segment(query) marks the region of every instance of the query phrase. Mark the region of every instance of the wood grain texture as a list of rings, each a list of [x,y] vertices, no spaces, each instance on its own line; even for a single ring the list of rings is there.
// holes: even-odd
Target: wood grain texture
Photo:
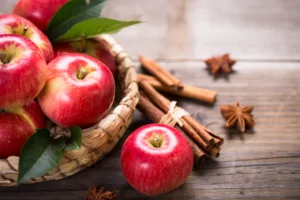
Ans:
[[[83,199],[87,192],[87,188],[94,185],[99,187],[103,186],[119,192],[120,199],[238,199],[244,198],[255,199],[295,199],[300,198],[300,113],[300,81],[299,77],[300,69],[297,64],[277,63],[263,63],[239,62],[235,67],[235,73],[230,75],[228,79],[220,78],[216,80],[210,76],[201,62],[184,62],[184,69],[181,62],[165,62],[160,64],[183,80],[184,83],[210,88],[218,92],[217,103],[211,106],[195,101],[172,98],[178,100],[179,104],[189,111],[201,122],[226,139],[219,158],[207,162],[198,170],[194,170],[184,186],[170,193],[159,198],[150,198],[140,195],[127,184],[121,172],[119,157],[124,138],[114,151],[104,159],[88,169],[73,176],[59,181],[43,183],[34,185],[24,185],[17,188],[0,188],[0,199],[18,199],[20,193],[24,199],[51,199],[58,195],[63,199]],[[219,105],[233,103],[238,100],[243,105],[253,105],[255,108],[253,113],[256,124],[255,128],[242,135],[233,130],[224,129],[224,121],[219,112]],[[127,134],[137,127],[144,124],[149,123],[140,113],[136,112],[131,127]]]
[[[137,26],[128,28],[116,34],[116,38],[127,50],[132,57],[136,59],[136,54],[141,54],[157,59],[177,60],[196,59],[202,59],[215,54],[219,54],[225,51],[230,53],[240,59],[249,60],[285,60],[283,61],[295,60],[300,61],[300,41],[298,36],[300,35],[300,1],[296,0],[180,0],[128,0],[124,1],[120,0],[109,0],[103,11],[103,16],[129,20],[133,19],[145,21],[145,23]],[[14,4],[18,0],[2,0],[1,3],[0,13],[10,13]]]
[[[239,59],[250,60],[300,60],[300,41],[298,37],[300,34],[300,1],[296,0],[156,0],[152,1],[142,0],[111,0],[105,8],[103,14],[107,16],[123,19],[137,19],[147,22],[136,27],[132,27],[119,33],[116,37],[120,41],[122,45],[127,47],[130,54],[135,57],[137,53],[157,59],[177,60],[196,59],[202,59],[215,54],[219,54],[225,51],[230,53]],[[133,45],[132,41],[140,41]]]
[[[233,199],[300,199],[300,41],[300,1],[296,0],[152,0],[110,0],[104,11],[104,15],[121,19],[136,19],[147,21],[144,24],[129,28],[116,35],[117,39],[133,58],[140,54],[159,60],[161,65],[187,84],[215,90],[218,94],[216,104],[212,106],[197,101],[180,99],[170,96],[171,99],[177,100],[178,104],[190,112],[200,121],[212,130],[225,138],[220,157],[207,162],[198,170],[194,170],[185,185],[170,193],[157,198],[146,197],[139,194],[128,185],[122,174],[120,166],[120,153],[123,142],[132,130],[149,122],[137,111],[134,116],[133,123],[114,151],[90,168],[71,177],[59,181],[30,185],[23,185],[16,188],[0,188],[0,200],[38,200],[63,199],[84,200],[89,186],[102,186],[114,191],[118,191],[120,199],[168,200]],[[219,105],[235,103],[237,100],[243,105],[251,105],[255,107],[253,112],[256,127],[242,135],[233,129],[225,129],[219,110]],[[212,55],[229,51],[233,57],[240,61],[234,66],[235,72],[227,77],[215,79],[210,76],[201,60]],[[0,12],[7,12],[8,7],[16,0],[6,0]]]

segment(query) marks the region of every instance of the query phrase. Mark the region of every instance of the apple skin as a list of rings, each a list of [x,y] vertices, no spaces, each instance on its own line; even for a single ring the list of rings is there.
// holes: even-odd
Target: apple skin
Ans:
[[[46,68],[47,66],[42,54],[38,47],[30,40],[22,36],[16,35],[0,35],[0,52],[5,53],[0,55],[0,108],[5,109],[16,107],[20,107],[28,103],[38,95],[42,89],[45,83],[46,79]]]
[[[194,160],[192,149],[186,140],[179,131],[174,128],[167,125],[159,124],[150,124],[141,127],[134,131],[127,139],[122,147],[121,158],[121,165],[124,176],[132,187],[144,194],[151,196],[157,196],[175,189],[182,185],[192,171]],[[160,147],[154,147],[150,142],[155,135],[161,137],[164,141]]]
[[[41,31],[45,32],[50,21],[54,15],[68,0],[19,0],[16,4],[13,9],[13,13],[17,15],[21,16],[29,20],[37,26]]]
[[[43,128],[46,126],[45,118],[39,106],[35,101],[31,101],[28,105],[24,105],[23,107],[16,108],[0,112],[0,158],[5,158],[11,156],[18,156],[24,144],[29,138],[30,136],[34,134],[36,129]]]
[[[38,102],[46,116],[48,117],[57,124],[63,127],[77,126],[88,127],[100,121],[109,110],[113,104],[115,93],[115,84],[113,75],[107,67],[100,61],[88,55],[76,53],[70,53],[68,54],[57,57],[48,64],[47,78],[46,85],[38,97]],[[81,72],[82,77],[78,76]]]
[[[114,57],[111,55],[109,51],[105,49],[101,43],[93,39],[87,39],[84,41],[77,41],[61,43],[54,44],[54,51],[55,57],[66,54],[71,52],[76,53],[83,53],[89,55],[98,59],[106,65],[111,71],[114,76],[116,75],[116,65]]]
[[[54,56],[53,48],[51,44],[51,43],[45,34],[38,29],[35,25],[28,20],[19,16],[12,14],[6,14],[4,15],[0,15],[0,35],[3,34],[17,34],[26,37],[35,43],[40,49],[43,53],[44,57],[48,63],[49,62],[54,58]],[[24,33],[24,27],[28,28],[25,34]]]

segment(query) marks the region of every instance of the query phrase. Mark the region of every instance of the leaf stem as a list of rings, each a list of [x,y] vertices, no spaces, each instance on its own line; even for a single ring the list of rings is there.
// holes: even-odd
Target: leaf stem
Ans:
[[[0,61],[4,64],[6,64],[10,62],[10,60],[11,59],[7,58],[7,54],[5,52],[1,52],[0,55]]]

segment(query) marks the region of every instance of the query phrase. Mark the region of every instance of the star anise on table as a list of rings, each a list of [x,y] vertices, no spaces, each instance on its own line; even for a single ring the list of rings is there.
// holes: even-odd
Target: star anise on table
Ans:
[[[228,53],[223,55],[218,56],[214,56],[203,61],[206,63],[206,64],[209,71],[214,75],[223,74],[227,74],[231,72],[232,71],[232,67],[236,62],[236,60],[231,59]]]
[[[223,117],[226,121],[226,127],[231,127],[236,126],[236,127],[239,131],[243,133],[243,131],[244,133],[246,128],[252,128],[255,124],[255,123],[251,114],[253,108],[252,106],[248,106],[242,107],[239,102],[238,104],[237,102],[236,106],[230,105],[224,105],[220,107],[220,110]]]
[[[112,192],[108,191],[104,191],[106,190],[102,187],[101,187],[98,192],[96,188],[97,187],[93,187],[89,188],[89,193],[87,198],[85,199],[88,200],[116,200],[117,198],[116,194]]]

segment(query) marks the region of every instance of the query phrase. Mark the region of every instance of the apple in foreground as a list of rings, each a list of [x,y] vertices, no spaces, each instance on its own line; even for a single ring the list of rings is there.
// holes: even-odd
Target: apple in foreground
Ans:
[[[121,158],[121,165],[123,173],[130,185],[138,191],[147,195],[156,196],[170,191],[182,185],[192,171],[194,159],[192,150],[189,144],[179,131],[174,128],[167,125],[159,124],[150,124],[139,128],[132,133],[127,139],[122,147]]]
[[[14,7],[13,12],[13,13],[23,17],[29,20],[35,24],[38,28],[44,32],[45,32],[49,23],[51,19],[54,15],[68,0],[19,0]]]
[[[30,136],[34,134],[36,129],[43,128],[46,126],[45,118],[39,106],[35,101],[31,101],[29,104],[22,107],[0,111],[0,158],[4,158],[15,155],[18,156],[24,144],[29,138]]]
[[[75,52],[82,53],[89,55],[98,59],[102,62],[110,69],[114,76],[115,76],[116,72],[116,65],[114,57],[111,55],[109,51],[105,49],[101,43],[93,39],[82,39],[81,41],[77,41],[62,43],[58,43],[54,45],[54,51],[55,57],[58,56],[71,52]]]
[[[46,63],[41,52],[35,44],[30,40],[24,37],[17,35],[0,35],[0,109],[3,109],[16,107],[20,107],[28,103],[38,95],[42,89],[45,83],[46,79]]]
[[[71,53],[57,57],[48,64],[48,69],[46,85],[38,97],[38,101],[45,115],[57,124],[63,127],[77,126],[88,127],[99,121],[109,110],[112,106],[115,94],[115,84],[113,75],[107,67],[100,61],[88,55],[76,53]]]
[[[46,35],[42,32],[32,23],[28,20],[19,16],[12,14],[7,14],[3,15],[0,15],[0,34],[17,34],[26,37],[32,41],[39,47],[43,54],[47,62],[50,62],[54,57],[53,49],[51,44],[49,40]]]

